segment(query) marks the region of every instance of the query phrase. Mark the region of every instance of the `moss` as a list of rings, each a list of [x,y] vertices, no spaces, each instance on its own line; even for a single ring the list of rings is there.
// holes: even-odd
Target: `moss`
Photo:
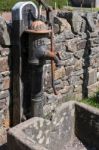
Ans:
[[[99,108],[99,91],[97,92],[96,93],[94,96],[81,100],[81,102],[88,104],[95,107]]]

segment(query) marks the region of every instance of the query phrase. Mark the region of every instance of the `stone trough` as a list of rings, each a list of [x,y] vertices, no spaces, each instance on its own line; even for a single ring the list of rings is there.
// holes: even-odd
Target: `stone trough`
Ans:
[[[99,148],[99,110],[97,109],[82,103],[72,101],[62,104],[59,108],[58,106],[55,113],[53,116],[51,121],[41,118],[33,118],[27,121],[22,123],[11,129],[8,133],[8,144],[9,150],[98,150]]]

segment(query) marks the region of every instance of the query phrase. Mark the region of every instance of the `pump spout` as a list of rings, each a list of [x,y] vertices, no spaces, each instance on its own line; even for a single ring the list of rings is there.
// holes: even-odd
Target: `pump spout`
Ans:
[[[61,65],[61,61],[58,54],[56,52],[56,54],[53,52],[49,51],[45,51],[45,52],[44,56],[46,60],[53,60],[56,65],[56,67],[60,67]]]

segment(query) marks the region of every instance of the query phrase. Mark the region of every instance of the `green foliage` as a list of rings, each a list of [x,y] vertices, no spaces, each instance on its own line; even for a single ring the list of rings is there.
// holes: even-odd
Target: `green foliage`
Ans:
[[[19,2],[21,0],[5,0],[7,1],[3,0],[0,0],[0,11],[6,11],[11,10],[11,9],[15,3]]]
[[[65,4],[65,6],[68,5],[69,0],[47,0],[47,3],[52,6],[55,7],[55,2],[56,4],[57,9],[58,8],[62,8]]]
[[[26,0],[0,0],[0,11],[7,11],[11,10],[11,9],[15,3],[19,2],[20,1],[28,1]],[[56,6],[60,8],[62,8],[63,5],[67,5],[67,4],[69,0],[45,0],[46,2],[47,3],[52,6],[54,7],[55,6],[55,2],[56,2]],[[31,1],[35,1],[37,0],[33,0]]]
[[[99,108],[99,91],[97,92],[95,92],[97,93],[93,96],[89,98],[85,99],[84,98],[81,102],[88,104],[95,107]]]

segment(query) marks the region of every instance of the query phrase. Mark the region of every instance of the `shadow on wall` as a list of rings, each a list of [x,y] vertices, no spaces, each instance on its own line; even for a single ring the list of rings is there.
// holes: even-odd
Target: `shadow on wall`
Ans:
[[[87,30],[86,34],[87,36],[86,41],[87,39],[86,46],[84,51],[83,60],[84,58],[83,72],[83,78],[82,91],[82,98],[87,98],[88,96],[88,89],[89,75],[89,70],[88,69],[90,65],[90,61],[91,49],[91,45],[89,39],[89,34]]]
[[[91,49],[90,34],[91,31],[92,33],[94,29],[94,25],[92,21],[92,25],[90,24],[91,22],[87,20],[89,19],[85,17],[82,18],[86,21],[86,46],[84,51],[83,60],[84,58],[83,72],[83,77],[82,92],[82,98],[88,98],[88,93],[89,93],[88,89],[89,79],[89,74],[90,60],[90,56],[92,52]],[[92,16],[91,17],[89,13],[89,18],[93,17]]]

